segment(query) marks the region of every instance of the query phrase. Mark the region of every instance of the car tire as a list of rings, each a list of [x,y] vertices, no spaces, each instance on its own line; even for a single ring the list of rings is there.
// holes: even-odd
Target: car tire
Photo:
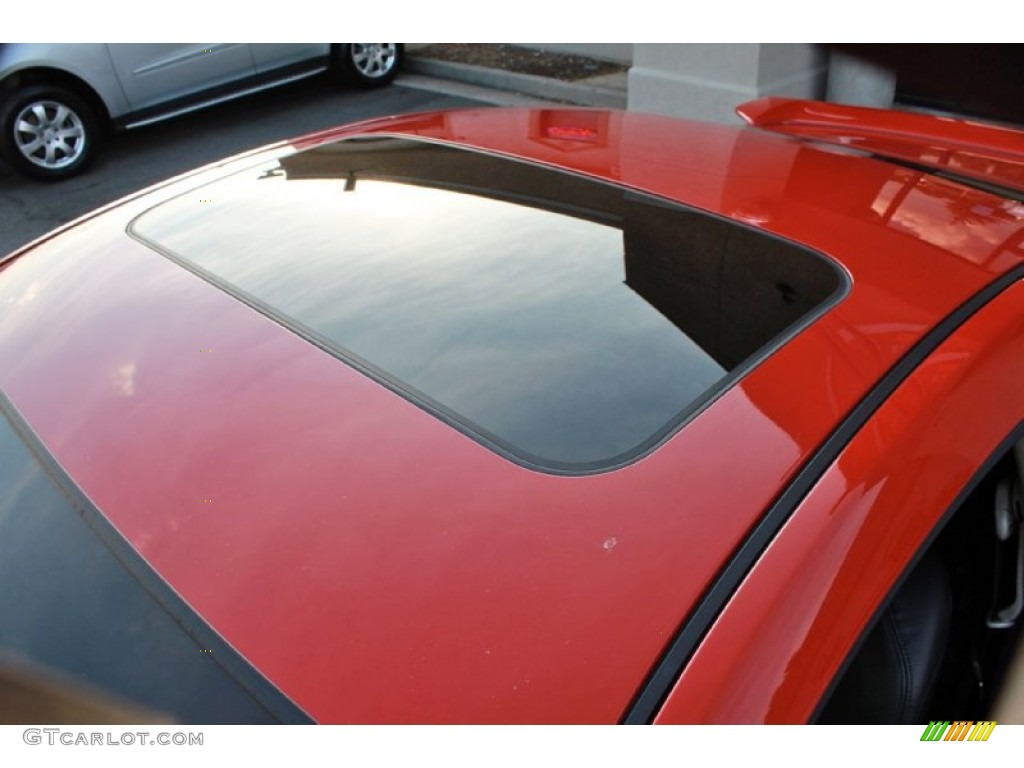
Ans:
[[[0,150],[13,169],[40,180],[54,181],[70,177],[84,170],[96,155],[99,147],[100,130],[96,113],[87,100],[71,90],[55,85],[38,84],[23,87],[6,99],[0,112]]]
[[[350,44],[337,45],[334,55],[334,66],[346,84],[361,88],[373,88],[388,84],[395,78],[401,66],[404,55],[403,44]]]

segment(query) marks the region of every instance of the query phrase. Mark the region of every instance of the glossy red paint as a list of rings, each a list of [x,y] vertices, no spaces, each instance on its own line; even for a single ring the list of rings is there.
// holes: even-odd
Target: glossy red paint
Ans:
[[[959,494],[1016,425],[1024,423],[1024,312],[1024,282],[1017,282],[963,325],[905,381],[850,444],[811,491],[743,583],[690,662],[658,717],[658,723],[806,723],[875,611]]]
[[[946,170],[989,183],[1024,192],[1024,138],[1019,130],[957,118],[775,97],[767,97],[737,106],[737,113],[754,126],[787,135],[812,139],[907,161],[938,170]]]
[[[0,270],[0,301],[8,309],[0,329],[0,386],[65,469],[134,547],[219,633],[306,711],[321,722],[613,722],[619,719],[667,642],[718,570],[796,470],[851,408],[911,345],[975,292],[1023,262],[1024,210],[1007,200],[903,168],[756,131],[621,113],[579,111],[581,127],[599,134],[593,143],[552,134],[547,110],[474,110],[376,121],[305,138],[297,148],[368,133],[415,135],[528,159],[661,195],[812,246],[837,260],[853,279],[844,301],[774,353],[655,452],[631,466],[604,474],[565,478],[531,471],[504,459],[123,234],[126,223],[145,208],[229,170],[213,168],[117,206],[22,254]],[[973,211],[971,227],[958,222],[959,206]],[[259,156],[263,159],[296,151],[286,146]]]

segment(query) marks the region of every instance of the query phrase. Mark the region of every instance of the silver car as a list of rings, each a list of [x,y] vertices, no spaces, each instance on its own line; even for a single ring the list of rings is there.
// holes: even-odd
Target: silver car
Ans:
[[[363,88],[384,85],[394,79],[403,58],[403,44],[204,44],[0,44],[0,150],[13,168],[43,181],[62,179],[82,171],[96,155],[103,135],[111,129],[130,129],[330,70],[348,84]]]

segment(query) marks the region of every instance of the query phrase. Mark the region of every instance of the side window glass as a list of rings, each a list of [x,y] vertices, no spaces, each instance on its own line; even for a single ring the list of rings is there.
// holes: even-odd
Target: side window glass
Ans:
[[[1024,442],[1024,438],[997,460],[958,507],[897,590],[847,664],[817,722],[861,724],[926,723],[932,721],[1005,719],[1008,713],[1024,714],[1024,645],[1020,640],[1024,599],[1024,519],[1022,483],[1024,476]]]

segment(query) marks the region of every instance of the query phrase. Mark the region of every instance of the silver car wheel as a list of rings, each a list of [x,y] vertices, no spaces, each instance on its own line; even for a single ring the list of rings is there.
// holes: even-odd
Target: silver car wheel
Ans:
[[[351,58],[353,66],[360,75],[370,79],[376,79],[387,76],[395,67],[398,59],[398,44],[353,44],[351,46]]]
[[[33,164],[42,168],[52,170],[64,168],[74,163],[85,153],[87,138],[84,122],[76,112],[65,104],[51,100],[38,100],[28,104],[17,114],[13,125],[15,145],[24,158]]]

